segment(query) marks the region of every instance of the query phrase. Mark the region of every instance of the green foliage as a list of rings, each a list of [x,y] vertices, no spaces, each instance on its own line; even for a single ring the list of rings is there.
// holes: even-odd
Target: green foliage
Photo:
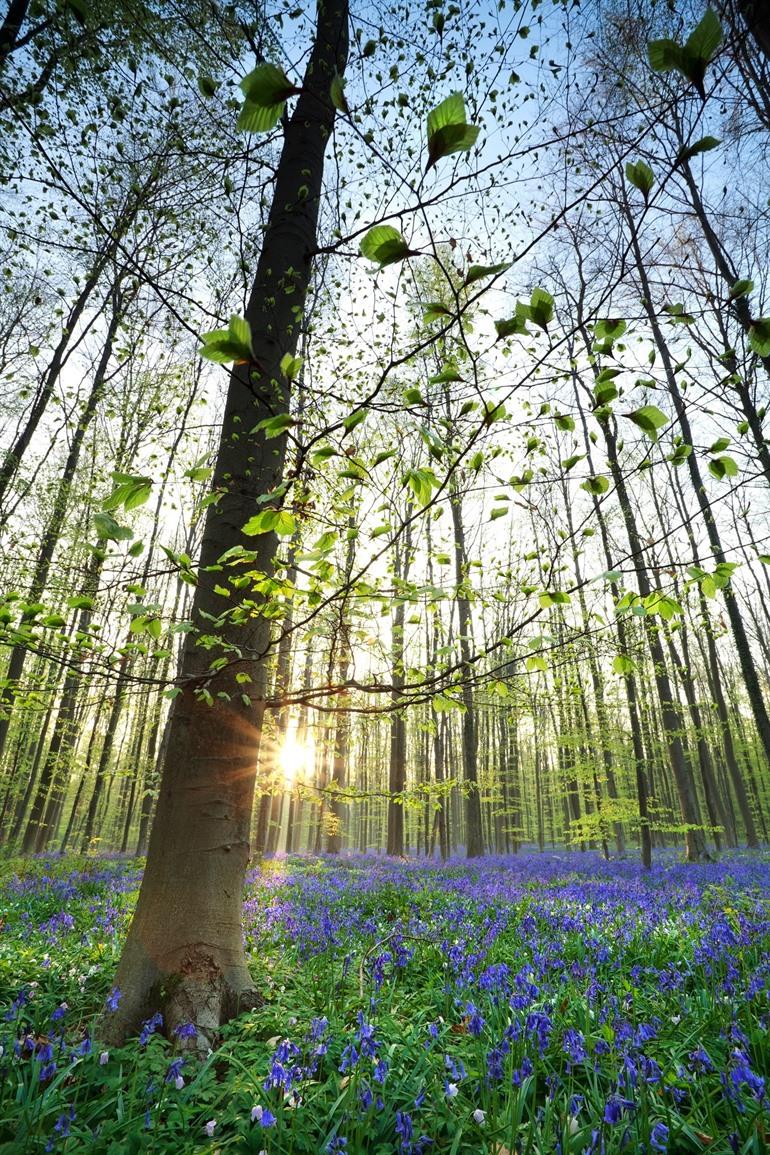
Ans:
[[[647,405],[625,415],[649,438],[655,443],[658,439],[660,430],[668,423],[668,419],[662,411],[653,405]]]
[[[749,343],[752,350],[759,356],[763,358],[770,357],[770,317],[763,317],[752,322],[749,332]]]
[[[650,166],[644,161],[637,162],[628,162],[625,167],[626,176],[630,183],[641,192],[646,203],[655,181],[653,172]]]
[[[296,521],[294,517],[289,511],[283,510],[267,509],[251,517],[243,526],[241,532],[247,536],[256,536],[272,532],[280,536],[291,536],[296,530]]]
[[[115,542],[129,540],[133,537],[133,533],[129,528],[122,526],[107,512],[98,512],[93,515],[92,519],[97,536],[106,540]]]
[[[254,358],[250,326],[246,320],[236,315],[232,315],[227,329],[208,332],[201,335],[203,344],[199,351],[200,356],[215,363],[250,363]]]
[[[122,507],[127,511],[132,510],[147,502],[149,498],[153,482],[152,478],[139,475],[132,475],[115,472],[110,475],[116,487],[103,503],[103,510],[110,512]]]
[[[689,160],[696,156],[712,150],[718,147],[721,141],[713,136],[705,136],[692,144],[681,149],[677,156],[677,163],[681,163]]]
[[[245,98],[237,122],[238,131],[263,133],[269,131],[276,125],[284,110],[286,101],[291,96],[301,91],[293,85],[280,67],[269,62],[258,66],[239,83]]]
[[[469,151],[475,143],[481,128],[467,123],[464,100],[461,93],[455,92],[428,113],[427,124],[428,160],[426,171],[431,169],[442,157],[461,151]]]
[[[381,269],[390,264],[400,262],[412,254],[405,239],[394,227],[386,225],[379,225],[371,228],[360,243],[360,251],[362,256],[378,264]]]
[[[579,487],[594,496],[601,496],[609,490],[610,484],[609,480],[606,476],[600,475],[587,478]]]
[[[695,88],[705,100],[704,80],[707,66],[714,57],[722,41],[722,32],[719,19],[713,9],[709,8],[683,45],[669,39],[656,39],[648,44],[648,56],[650,65],[654,71],[662,72],[679,71]]]
[[[708,464],[709,472],[718,480],[735,477],[738,473],[738,468],[737,464],[733,458],[727,455],[723,455],[711,459]]]

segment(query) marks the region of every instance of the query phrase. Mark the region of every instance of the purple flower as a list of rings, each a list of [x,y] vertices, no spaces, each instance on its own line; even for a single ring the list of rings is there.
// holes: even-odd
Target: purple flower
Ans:
[[[666,1152],[668,1149],[669,1129],[663,1122],[658,1122],[654,1126],[650,1135],[650,1143],[652,1150],[659,1152]]]
[[[163,1015],[159,1012],[155,1012],[152,1017],[143,1023],[141,1032],[139,1038],[139,1046],[146,1046],[150,1038],[155,1031],[163,1025]]]
[[[119,1003],[122,997],[122,992],[115,986],[105,1000],[105,1004],[107,1011],[113,1013],[117,1011]]]
[[[406,1150],[410,1147],[413,1134],[413,1126],[411,1116],[406,1112],[396,1111],[396,1117],[395,1130],[401,1141],[401,1146],[402,1150]]]

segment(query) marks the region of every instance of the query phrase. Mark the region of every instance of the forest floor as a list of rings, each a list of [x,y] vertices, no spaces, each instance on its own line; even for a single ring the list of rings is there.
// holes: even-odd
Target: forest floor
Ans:
[[[184,1060],[151,1019],[140,1038],[119,1050],[102,1051],[92,1029],[106,1003],[120,998],[111,981],[140,876],[140,863],[116,860],[18,860],[0,866],[0,1152],[193,1152],[314,1153],[543,1155],[547,1153],[767,1152],[770,1129],[770,855],[734,854],[706,866],[688,866],[668,857],[647,875],[632,861],[605,863],[594,854],[561,853],[427,864],[366,857],[274,860],[249,876],[244,930],[265,1004],[227,1027],[221,1048],[204,1063]]]

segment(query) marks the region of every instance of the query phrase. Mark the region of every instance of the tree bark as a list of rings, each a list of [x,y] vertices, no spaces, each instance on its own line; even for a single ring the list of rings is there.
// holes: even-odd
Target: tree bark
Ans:
[[[166,734],[161,784],[144,879],[115,982],[123,994],[117,1013],[102,1021],[102,1033],[107,1040],[121,1041],[153,1010],[162,1008],[168,1033],[183,1023],[193,1023],[195,1034],[186,1044],[200,1052],[215,1044],[221,1024],[257,999],[242,940],[242,894],[249,853],[249,836],[255,777],[255,751],[263,720],[270,628],[253,591],[233,588],[225,609],[216,587],[228,579],[219,559],[230,549],[248,550],[253,570],[271,574],[276,550],[275,534],[246,537],[241,528],[257,507],[255,499],[275,489],[282,481],[286,436],[267,440],[259,421],[289,409],[289,384],[279,368],[283,356],[296,350],[313,261],[326,146],[336,117],[329,93],[334,74],[343,74],[347,58],[347,0],[320,0],[315,37],[297,105],[287,124],[266,231],[246,314],[252,333],[254,362],[233,368],[213,483],[221,497],[207,512],[193,612],[200,634],[217,637],[211,650],[188,634],[182,661],[180,694],[175,698]],[[225,658],[225,666],[211,670],[211,658]]]

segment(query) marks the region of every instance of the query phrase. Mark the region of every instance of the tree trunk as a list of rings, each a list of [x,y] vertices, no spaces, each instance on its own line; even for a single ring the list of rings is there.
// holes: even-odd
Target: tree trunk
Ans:
[[[211,650],[197,646],[189,634],[182,659],[181,692],[175,699],[166,733],[161,784],[143,883],[115,981],[123,995],[117,1012],[102,1021],[102,1035],[116,1043],[152,1012],[162,1006],[168,1033],[183,1023],[192,1023],[196,1034],[186,1044],[200,1051],[215,1044],[221,1024],[255,1001],[256,994],[247,964],[242,935],[242,894],[249,853],[249,835],[255,779],[255,748],[262,727],[270,621],[252,610],[239,614],[241,600],[254,604],[255,592],[234,587],[225,607],[215,587],[226,580],[226,572],[210,572],[227,549],[251,550],[255,570],[271,574],[277,548],[274,533],[245,537],[241,528],[255,510],[255,499],[276,488],[282,481],[286,436],[268,440],[259,422],[289,409],[289,384],[279,366],[284,356],[295,352],[314,254],[325,150],[335,119],[329,88],[335,73],[342,74],[346,65],[348,12],[345,0],[320,0],[315,38],[297,105],[287,124],[264,241],[247,310],[254,352],[254,362],[233,368],[213,484],[222,497],[208,509],[192,615],[202,632],[211,636],[213,616],[220,640]],[[211,657],[227,659],[223,668],[211,670]],[[251,677],[246,693],[238,675]]]

